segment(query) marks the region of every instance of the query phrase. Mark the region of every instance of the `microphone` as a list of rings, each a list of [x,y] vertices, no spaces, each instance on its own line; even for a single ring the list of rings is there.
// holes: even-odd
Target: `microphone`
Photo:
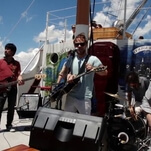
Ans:
[[[74,49],[75,53],[78,49],[78,47],[77,47]]]
[[[73,54],[74,53],[78,50],[78,47],[75,47],[75,49],[71,50]]]
[[[77,46],[76,48],[69,51],[68,54],[68,58],[70,56],[74,56],[78,49]]]

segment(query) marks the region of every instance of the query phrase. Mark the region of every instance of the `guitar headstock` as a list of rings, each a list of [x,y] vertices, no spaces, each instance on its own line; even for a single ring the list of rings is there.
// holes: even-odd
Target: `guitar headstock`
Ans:
[[[39,80],[42,79],[46,78],[46,74],[35,74],[35,79]]]
[[[99,66],[101,67],[97,67],[92,70],[96,72],[105,71],[107,68],[107,66]]]

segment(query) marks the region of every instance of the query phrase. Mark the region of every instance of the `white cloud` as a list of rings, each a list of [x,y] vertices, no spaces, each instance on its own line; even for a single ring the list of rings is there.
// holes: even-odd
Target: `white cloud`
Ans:
[[[101,12],[97,12],[95,17],[94,18],[95,21],[100,24],[104,27],[110,27],[112,24],[112,20],[107,16],[103,13]]]
[[[63,29],[64,30],[60,29],[56,29],[55,25],[52,25],[48,27],[48,30],[47,35],[48,39],[47,39],[50,43],[59,42],[63,40],[64,40],[65,32],[66,34],[66,40],[69,39],[71,39],[72,35],[72,31],[70,30],[66,30],[66,31]],[[45,41],[46,39],[46,30],[44,30],[44,31],[40,33],[37,37],[34,37],[34,39],[36,42]]]
[[[138,37],[142,35],[150,36],[151,32],[151,27],[150,29],[151,25],[151,20],[149,20],[144,26],[140,27],[138,27],[138,29],[136,31],[135,35],[138,35]]]
[[[34,57],[37,52],[39,49],[37,48],[33,49],[29,49],[27,52],[23,52],[23,51],[18,53],[18,54],[15,55],[15,59],[19,61],[21,65],[21,69],[23,70]],[[27,68],[26,72],[27,71],[31,68],[32,68],[32,67],[34,64],[36,60],[36,57],[31,63],[31,65]]]

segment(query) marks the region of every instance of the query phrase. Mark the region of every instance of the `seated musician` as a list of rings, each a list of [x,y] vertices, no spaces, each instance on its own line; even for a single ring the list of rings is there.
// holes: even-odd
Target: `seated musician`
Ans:
[[[149,85],[149,86],[146,92],[144,98],[143,96],[142,104],[140,106],[141,108],[144,112],[146,116],[147,122],[148,120],[148,125],[151,131],[151,81]]]
[[[127,75],[126,79],[127,87],[127,93],[128,93],[127,95],[130,107],[132,104],[131,105],[132,101],[131,103],[132,99],[132,95],[134,95],[135,102],[136,104],[134,105],[139,106],[142,102],[143,96],[144,96],[147,89],[149,85],[149,81],[146,77],[142,76],[140,76],[135,72],[131,72]]]

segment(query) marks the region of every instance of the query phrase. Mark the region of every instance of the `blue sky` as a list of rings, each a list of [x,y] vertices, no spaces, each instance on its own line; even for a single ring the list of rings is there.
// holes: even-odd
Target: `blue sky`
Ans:
[[[49,21],[49,40],[52,42],[59,41],[63,38],[64,30],[64,23],[65,19],[56,19],[56,16],[61,17],[68,16],[67,21],[67,38],[71,38],[72,34],[71,25],[75,23],[76,8],[77,0],[55,0],[57,1],[51,0],[0,0],[0,54],[2,55],[3,51],[2,49],[6,43],[11,42],[15,43],[18,49],[17,54],[18,59],[22,61],[26,55],[30,59],[33,55],[33,50],[37,48],[42,44],[39,42],[45,40],[46,16],[47,12],[50,12]],[[124,5],[124,0],[95,0],[96,3],[94,16],[94,20],[101,24],[105,27],[111,26],[113,22],[117,19],[123,19],[123,9],[122,5]],[[143,16],[146,10],[144,10],[150,6],[150,0],[148,0],[144,7],[141,11],[128,29],[128,32],[132,33],[135,29],[137,25],[140,22],[140,26],[138,28],[133,37],[138,39],[138,36],[143,35],[146,39],[150,38],[151,32],[151,11],[145,16],[142,22],[140,21]],[[127,19],[134,10],[142,0],[137,0],[133,1],[131,0],[127,0]],[[108,15],[112,13],[114,15]],[[92,3],[94,0],[91,0]],[[22,64],[26,64],[25,62]]]
[[[76,4],[76,0],[64,0],[66,1],[59,0],[53,1],[55,0],[1,0],[0,11],[1,20],[0,23],[0,37],[2,41],[6,38],[7,38],[4,42],[4,44],[8,42],[14,42],[18,47],[19,51],[25,51],[29,49],[30,47],[35,48],[33,47],[38,47],[38,43],[35,43],[33,39],[36,35],[37,37],[39,33],[45,29],[46,25],[46,13],[51,10],[61,9],[65,7],[69,7],[77,5]],[[26,8],[31,7],[28,9]]]

